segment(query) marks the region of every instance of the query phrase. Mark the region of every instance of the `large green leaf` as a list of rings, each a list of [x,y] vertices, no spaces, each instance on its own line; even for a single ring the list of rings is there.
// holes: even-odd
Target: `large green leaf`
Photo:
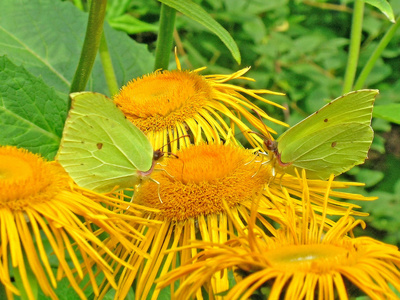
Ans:
[[[5,54],[17,65],[23,65],[28,71],[37,76],[41,76],[46,84],[55,88],[58,94],[66,99],[69,91],[70,84],[78,62],[87,24],[87,13],[82,12],[67,1],[63,2],[51,0],[1,0],[0,5],[0,38],[2,45],[0,49],[0,56]],[[131,79],[152,71],[154,58],[148,51],[145,46],[135,42],[124,33],[116,31],[105,25],[105,33],[119,85],[123,85]],[[86,89],[109,95],[100,61],[97,57],[91,78]]]
[[[58,96],[56,92],[45,84],[42,79],[34,76],[21,67],[14,64],[6,57],[2,55],[0,62],[0,145],[13,145],[23,147],[35,153],[40,153],[45,157],[49,159],[53,158],[58,148],[66,114],[66,102]]]
[[[158,0],[161,2],[175,9],[190,18],[203,25],[212,32],[219,37],[229,50],[236,61],[240,64],[241,58],[239,50],[236,43],[227,30],[225,29],[206,12],[202,7],[195,3],[190,0],[180,1],[182,0]]]

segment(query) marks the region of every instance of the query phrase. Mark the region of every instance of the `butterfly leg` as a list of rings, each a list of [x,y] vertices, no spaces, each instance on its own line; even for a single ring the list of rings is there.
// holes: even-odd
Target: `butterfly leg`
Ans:
[[[158,185],[158,196],[161,203],[163,203],[162,198],[161,200],[160,189],[160,183],[154,179],[153,178],[149,178],[149,179]]]
[[[162,168],[161,169],[157,169],[155,170],[164,171],[169,177],[174,178],[174,176],[173,176],[166,170]],[[157,165],[159,165],[163,167],[167,166],[165,165],[160,164],[162,163],[157,163]]]
[[[261,161],[256,161],[259,162],[260,162],[260,166],[256,173],[254,174],[253,174],[252,178],[258,173],[262,166],[271,162],[271,159],[266,160],[268,161],[262,161],[264,160],[262,157]],[[258,152],[258,155],[268,156],[269,158],[269,154],[264,152]],[[273,171],[274,173],[274,169],[273,167]]]
[[[134,191],[130,200],[129,203],[133,203],[133,200],[135,195],[139,188],[140,184],[136,184],[138,185],[135,185],[134,189],[136,190]],[[129,209],[131,205],[129,204],[126,209],[126,210],[130,210]]]
[[[282,179],[285,174],[283,173],[282,173],[279,178],[279,182],[281,189],[282,187]]]
[[[254,158],[253,158],[248,162],[243,165],[248,165],[256,160],[258,156],[260,153],[261,152],[257,152],[257,155],[254,155]]]

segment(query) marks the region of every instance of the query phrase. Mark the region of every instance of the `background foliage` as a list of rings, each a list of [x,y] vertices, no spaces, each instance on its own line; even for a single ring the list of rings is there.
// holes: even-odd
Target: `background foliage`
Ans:
[[[208,67],[202,74],[228,74],[247,66],[252,66],[248,76],[254,78],[255,82],[238,82],[254,89],[267,89],[284,92],[286,96],[268,97],[289,109],[283,113],[270,107],[263,107],[271,115],[293,125],[326,103],[342,94],[343,80],[347,61],[353,1],[221,0],[196,0],[195,2],[206,11],[231,34],[241,53],[241,65],[237,63],[231,52],[219,38],[203,25],[180,13],[176,17],[175,43],[183,68]],[[57,151],[67,110],[69,89],[79,58],[87,23],[86,3],[78,0],[2,0],[0,4],[0,129],[0,143],[21,146],[52,159]],[[376,134],[368,161],[360,167],[356,167],[340,179],[366,182],[366,188],[354,190],[365,195],[378,196],[379,200],[362,204],[363,210],[371,214],[366,220],[368,225],[366,233],[386,242],[400,245],[400,126],[400,46],[400,30],[398,30],[375,65],[363,88],[375,88],[381,90],[374,111],[373,126]],[[160,11],[160,2],[153,0],[108,0],[105,33],[119,87],[134,78],[153,71],[154,54]],[[379,10],[366,4],[364,15],[362,42],[358,73],[363,67],[377,45],[392,24]],[[100,60],[97,58],[87,89],[109,95]],[[400,1],[390,1],[395,16],[400,15]],[[170,70],[176,67],[171,55]],[[280,133],[285,130],[268,123]]]

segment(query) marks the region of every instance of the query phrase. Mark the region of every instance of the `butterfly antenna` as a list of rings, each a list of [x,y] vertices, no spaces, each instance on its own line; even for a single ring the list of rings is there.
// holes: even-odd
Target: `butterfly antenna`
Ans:
[[[255,131],[251,131],[247,132],[250,133],[255,134],[264,139],[265,139],[265,136],[262,134]]]
[[[182,136],[181,136],[173,140],[172,140],[165,144],[157,150],[154,152],[162,152],[160,153],[171,155],[177,158],[180,158],[177,155],[171,152],[167,152],[161,151],[161,149],[175,141],[176,141],[182,138],[189,137],[191,136],[189,135],[184,135]]]
[[[267,137],[263,135],[259,134],[264,138],[268,138],[266,139],[272,140],[272,137],[263,120],[262,121],[262,117],[261,115],[257,110],[253,109],[251,110],[256,114],[263,125],[266,133],[267,135]]]

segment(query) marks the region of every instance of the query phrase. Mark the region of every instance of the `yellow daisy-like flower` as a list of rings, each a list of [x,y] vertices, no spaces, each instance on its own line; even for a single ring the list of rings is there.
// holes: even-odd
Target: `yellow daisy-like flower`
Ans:
[[[52,299],[58,299],[54,290],[57,286],[57,282],[66,276],[79,298],[86,299],[79,282],[85,273],[89,273],[89,281],[95,294],[99,293],[96,277],[91,268],[93,265],[102,272],[111,286],[116,287],[111,266],[101,257],[96,248],[106,253],[111,261],[126,265],[123,261],[119,260],[96,236],[105,232],[119,240],[128,253],[137,249],[125,237],[126,230],[132,233],[130,239],[141,238],[135,232],[134,227],[127,222],[141,222],[143,226],[149,222],[133,214],[129,216],[112,212],[101,205],[103,203],[115,208],[125,205],[119,201],[75,186],[72,180],[58,163],[45,161],[39,156],[22,149],[4,145],[0,150],[0,220],[1,224],[0,243],[0,281],[4,285],[8,299],[13,299],[13,295],[25,294],[24,299],[36,299],[32,281],[34,277],[44,294]],[[53,273],[49,258],[54,255],[58,259],[57,275]],[[17,290],[11,278],[19,278],[24,290]]]
[[[215,275],[230,269],[235,271],[237,284],[224,292],[224,299],[247,299],[254,295],[270,299],[318,299],[331,300],[338,299],[345,300],[352,296],[351,291],[361,292],[373,299],[398,299],[390,285],[400,292],[400,253],[396,247],[378,241],[368,237],[353,238],[352,229],[360,223],[365,226],[363,222],[354,218],[347,214],[327,230],[317,218],[310,204],[311,195],[307,185],[307,181],[303,179],[303,210],[300,218],[296,216],[296,207],[286,191],[287,205],[283,226],[277,230],[268,228],[273,237],[266,235],[264,231],[255,225],[256,205],[253,211],[253,218],[247,231],[239,229],[238,236],[223,244],[210,243],[206,241],[194,243],[191,247],[204,250],[193,259],[194,263],[179,267],[164,276],[158,284],[162,288],[181,278],[180,286],[175,295],[177,299],[188,299],[199,292],[202,287],[206,287],[211,294],[212,281]],[[330,191],[328,185],[325,196],[325,204],[327,203]],[[326,215],[326,205],[323,211],[323,219]]]
[[[262,140],[251,132],[252,130],[240,118],[244,117],[262,134],[267,136],[267,130],[274,132],[265,126],[260,120],[251,113],[251,109],[257,110],[261,116],[275,123],[286,126],[286,124],[271,117],[246,98],[246,95],[279,108],[283,107],[260,96],[264,94],[282,95],[283,94],[266,90],[252,90],[228,83],[234,79],[254,80],[243,76],[250,68],[246,68],[230,75],[209,75],[203,76],[198,73],[205,68],[189,71],[182,70],[177,56],[176,58],[178,69],[171,71],[166,70],[154,72],[141,78],[135,79],[125,85],[113,99],[119,108],[124,112],[125,116],[147,135],[154,148],[158,149],[172,141],[171,148],[174,153],[178,148],[178,143],[182,143],[185,147],[185,142],[176,140],[180,137],[189,134],[193,135],[195,145],[205,141],[215,143],[221,143],[221,139],[226,140],[231,129],[235,135],[235,124],[253,147],[262,147]]]
[[[148,214],[149,219],[162,221],[161,228],[151,229],[142,228],[141,232],[146,238],[136,244],[143,252],[147,251],[151,257],[148,261],[135,254],[128,253],[121,247],[117,247],[113,252],[128,263],[135,269],[123,269],[122,265],[116,268],[121,274],[115,299],[124,299],[136,279],[135,291],[136,299],[146,299],[154,287],[154,280],[164,274],[172,267],[190,261],[197,253],[196,249],[182,249],[173,252],[177,247],[184,247],[200,237],[205,242],[224,243],[229,239],[229,232],[246,227],[250,216],[251,205],[255,201],[261,202],[258,212],[276,221],[281,223],[283,206],[287,201],[284,193],[270,190],[287,185],[290,189],[292,202],[302,191],[304,183],[297,181],[297,186],[291,176],[284,176],[281,181],[273,178],[271,164],[263,164],[253,152],[233,145],[201,144],[177,152],[178,158],[166,158],[162,169],[152,174],[153,181],[145,181],[135,194],[135,203],[159,209],[159,213]],[[312,181],[310,196],[316,207],[328,184],[322,181]],[[213,278],[213,293],[225,291],[229,287],[227,271]],[[331,213],[344,215],[347,208],[338,206],[340,202],[329,199]],[[336,196],[357,199],[367,199],[357,196],[336,192]],[[269,221],[257,215],[266,227],[270,226]],[[154,290],[151,299],[157,299],[160,290]],[[345,183],[334,183],[335,188],[347,187]],[[102,297],[107,292],[108,286],[104,283]],[[201,298],[200,290],[195,296]],[[229,213],[234,218],[227,218]]]

